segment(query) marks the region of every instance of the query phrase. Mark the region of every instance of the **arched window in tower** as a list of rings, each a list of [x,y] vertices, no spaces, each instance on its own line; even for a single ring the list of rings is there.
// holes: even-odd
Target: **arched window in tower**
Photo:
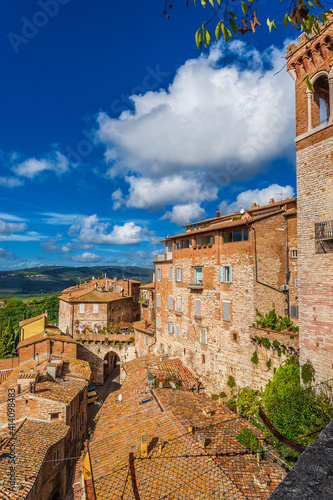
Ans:
[[[319,126],[321,124],[325,123],[329,120],[330,114],[329,91],[328,74],[321,74],[313,83],[314,92],[313,97],[313,104],[312,111],[313,109],[312,118],[312,126],[315,127]]]

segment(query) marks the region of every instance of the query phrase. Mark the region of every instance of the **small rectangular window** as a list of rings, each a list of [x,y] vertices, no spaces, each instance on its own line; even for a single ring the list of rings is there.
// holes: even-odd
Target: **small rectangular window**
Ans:
[[[233,242],[237,242],[242,241],[242,231],[233,231],[232,236],[232,240]]]
[[[53,454],[52,461],[53,467],[55,467],[59,464],[60,460],[60,449],[57,449]]]
[[[157,316],[156,323],[157,328],[160,328],[161,326],[161,319],[162,318],[158,317]]]
[[[290,317],[296,319],[298,318],[298,306],[296,305],[291,305],[290,308]]]
[[[291,257],[293,258],[297,258],[297,250],[292,250],[291,253]]]
[[[294,284],[295,288],[298,288],[298,278],[295,278],[295,286]]]
[[[186,239],[182,241],[182,248],[189,248],[189,241],[190,240]]]
[[[200,285],[204,284],[203,283],[203,269],[201,268],[195,268],[195,284]]]
[[[176,244],[176,249],[178,250],[182,248],[181,243],[181,241],[177,241]]]
[[[229,232],[224,232],[223,235],[223,242],[225,243],[232,242],[232,232],[228,231]]]
[[[146,336],[146,346],[150,345],[149,344],[149,338],[147,334]]]
[[[50,420],[54,420],[59,419],[59,413],[51,413],[50,416]]]
[[[96,314],[98,313],[99,308],[98,304],[93,304],[93,313]]]
[[[168,355],[171,356],[171,346],[168,346]]]
[[[186,349],[184,347],[183,352],[183,354],[186,355]]]
[[[200,317],[201,315],[201,301],[200,299],[196,299],[195,302],[195,315]]]
[[[181,312],[181,297],[177,297],[176,302],[176,310],[177,312]]]
[[[85,312],[85,304],[80,304],[79,311],[81,314]]]
[[[232,266],[221,266],[220,271],[220,281],[226,283],[230,283],[233,281],[232,274]]]
[[[162,270],[161,268],[157,268],[156,271],[156,277],[157,281],[160,281],[158,282],[162,281]]]
[[[168,322],[168,332],[170,333],[174,333],[174,326],[173,322],[169,321]]]
[[[172,282],[173,278],[173,269],[172,267],[168,269],[168,281],[171,282]]]
[[[202,237],[201,238],[201,243],[202,245],[206,245],[210,244],[209,245],[214,243],[214,236],[204,236]]]
[[[200,328],[200,342],[204,344],[207,344],[207,335],[206,328]]]
[[[230,321],[230,302],[223,302],[223,319],[226,321]]]
[[[156,297],[156,307],[159,308],[160,308],[160,302],[161,304],[160,299],[160,294],[157,294]]]
[[[202,354],[202,364],[205,364],[205,354]]]
[[[177,282],[182,282],[182,268],[176,268],[176,276],[175,278]]]
[[[172,312],[173,308],[173,297],[171,296],[169,296],[169,310],[171,310]]]
[[[176,325],[176,335],[179,336],[180,336],[180,325]]]

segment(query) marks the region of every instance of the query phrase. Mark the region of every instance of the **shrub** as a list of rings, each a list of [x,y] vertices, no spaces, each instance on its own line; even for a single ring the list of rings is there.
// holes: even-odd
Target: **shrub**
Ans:
[[[212,400],[218,400],[219,399],[219,395],[217,394],[212,394],[211,396]]]
[[[268,369],[270,370],[272,362],[271,357],[266,363]]]
[[[243,428],[236,438],[238,442],[239,442],[249,449],[253,452],[256,452],[258,449],[258,441],[256,437],[251,430],[247,428]]]
[[[309,360],[306,361],[308,362],[304,364],[301,369],[301,373],[302,379],[305,384],[309,384],[314,381],[315,377],[315,370],[312,364]]]
[[[236,387],[236,383],[234,377],[230,375],[229,374],[227,385],[232,389],[234,387]]]
[[[251,359],[251,361],[252,363],[257,365],[259,362],[259,360],[258,355],[256,351],[255,350]]]
[[[220,398],[222,399],[227,397],[227,394],[226,393],[222,391],[219,395]]]
[[[269,339],[268,339],[265,337],[261,337],[261,342],[264,347],[268,349],[269,349],[271,344],[270,343]]]

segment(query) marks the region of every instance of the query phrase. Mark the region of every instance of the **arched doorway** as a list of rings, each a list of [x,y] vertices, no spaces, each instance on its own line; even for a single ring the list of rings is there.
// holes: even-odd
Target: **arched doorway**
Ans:
[[[117,366],[117,362],[119,362],[119,357],[115,352],[111,351],[109,351],[105,356],[103,361],[104,367],[103,365],[104,373],[104,382],[106,381],[109,376]]]

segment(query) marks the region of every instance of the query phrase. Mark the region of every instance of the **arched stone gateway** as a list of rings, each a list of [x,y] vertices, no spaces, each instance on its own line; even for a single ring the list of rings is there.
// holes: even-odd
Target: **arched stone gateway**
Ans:
[[[128,343],[123,341],[113,342],[105,342],[105,340],[98,340],[96,335],[91,334],[88,338],[77,340],[78,344],[77,353],[78,358],[88,362],[91,368],[92,376],[92,382],[96,385],[102,385],[119,362],[120,366],[120,383],[122,383],[125,377],[125,373],[122,367],[123,363],[131,360],[137,357],[135,346],[133,343]]]

